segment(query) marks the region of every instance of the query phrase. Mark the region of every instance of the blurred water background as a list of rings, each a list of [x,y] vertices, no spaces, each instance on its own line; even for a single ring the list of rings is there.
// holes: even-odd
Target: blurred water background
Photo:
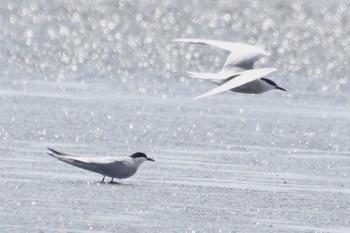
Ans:
[[[348,85],[350,37],[350,3],[346,1],[183,1],[123,1],[20,1],[4,1],[0,2],[0,41],[1,45],[0,68],[0,152],[1,228],[6,232],[349,232],[350,181],[349,108],[350,89]],[[227,52],[199,45],[189,45],[172,42],[176,38],[203,38],[248,43],[265,49],[270,54],[257,63],[257,67],[276,67],[278,71],[269,77],[285,89],[287,93],[273,91],[260,95],[246,95],[229,92],[198,101],[191,99],[213,88],[213,84],[183,76],[184,71],[216,72],[220,70],[227,56]],[[118,185],[104,185],[99,183],[101,177],[70,166],[53,159],[45,153],[48,146],[74,154],[95,155],[123,155],[142,150],[158,162],[154,164],[144,164],[136,175]]]

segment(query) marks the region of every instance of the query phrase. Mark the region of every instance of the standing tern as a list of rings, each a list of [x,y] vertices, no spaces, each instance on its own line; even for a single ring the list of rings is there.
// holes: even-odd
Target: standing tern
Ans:
[[[256,61],[262,57],[268,54],[260,48],[246,44],[204,39],[176,39],[172,41],[207,45],[227,50],[231,52],[228,57],[221,71],[217,73],[205,73],[187,72],[186,74],[191,77],[208,80],[219,86],[201,95],[194,98],[195,99],[199,99],[230,90],[236,92],[248,94],[260,94],[272,90],[278,90],[287,91],[271,80],[264,77],[277,70],[274,68],[267,68],[253,69],[253,66]]]
[[[103,175],[102,182],[104,182],[105,177],[111,177],[111,184],[114,178],[121,179],[125,179],[130,177],[135,174],[141,164],[146,161],[156,161],[147,157],[143,152],[137,152],[133,154],[128,157],[81,157],[57,151],[48,147],[48,154],[57,159],[67,163],[74,166]]]

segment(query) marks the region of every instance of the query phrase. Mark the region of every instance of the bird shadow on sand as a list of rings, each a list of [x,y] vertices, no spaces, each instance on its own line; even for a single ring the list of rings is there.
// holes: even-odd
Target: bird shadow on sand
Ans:
[[[113,181],[114,182],[103,182],[99,181],[98,183],[97,181],[97,184],[102,185],[116,185],[120,186],[118,185],[123,186],[132,186],[133,184],[122,183]]]

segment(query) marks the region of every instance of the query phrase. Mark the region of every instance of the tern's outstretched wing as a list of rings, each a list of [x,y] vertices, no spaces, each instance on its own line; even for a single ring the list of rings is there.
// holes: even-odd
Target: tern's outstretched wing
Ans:
[[[224,65],[223,70],[235,69],[239,67],[246,69],[253,69],[253,63],[262,57],[268,55],[263,49],[250,45],[241,43],[237,43],[221,41],[214,40],[198,39],[176,39],[172,41],[180,42],[184,42],[196,44],[202,44],[212,46],[226,50],[230,51],[232,53],[228,57]]]
[[[222,71],[218,73],[202,73],[192,72],[188,71],[187,73],[186,71],[186,75],[190,77],[202,79],[207,80],[224,80],[233,76],[234,76],[241,73],[240,72],[230,71]]]
[[[243,71],[238,74],[235,75],[239,75],[238,76],[230,80],[219,86],[204,94],[194,98],[195,100],[213,95],[232,89],[240,86],[250,82],[268,75],[277,70],[274,68],[263,68],[261,69],[256,69]]]

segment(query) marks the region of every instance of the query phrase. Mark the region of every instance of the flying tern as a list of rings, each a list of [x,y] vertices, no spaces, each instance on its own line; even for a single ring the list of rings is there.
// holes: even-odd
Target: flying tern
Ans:
[[[265,68],[253,69],[254,63],[262,57],[268,54],[260,48],[248,44],[202,39],[176,39],[172,41],[207,45],[230,51],[230,53],[221,71],[217,73],[205,73],[187,72],[187,75],[191,77],[207,80],[219,86],[201,95],[194,98],[195,99],[199,99],[230,90],[236,92],[248,94],[260,94],[272,90],[278,90],[287,91],[269,79],[264,77],[277,70],[274,68]]]

